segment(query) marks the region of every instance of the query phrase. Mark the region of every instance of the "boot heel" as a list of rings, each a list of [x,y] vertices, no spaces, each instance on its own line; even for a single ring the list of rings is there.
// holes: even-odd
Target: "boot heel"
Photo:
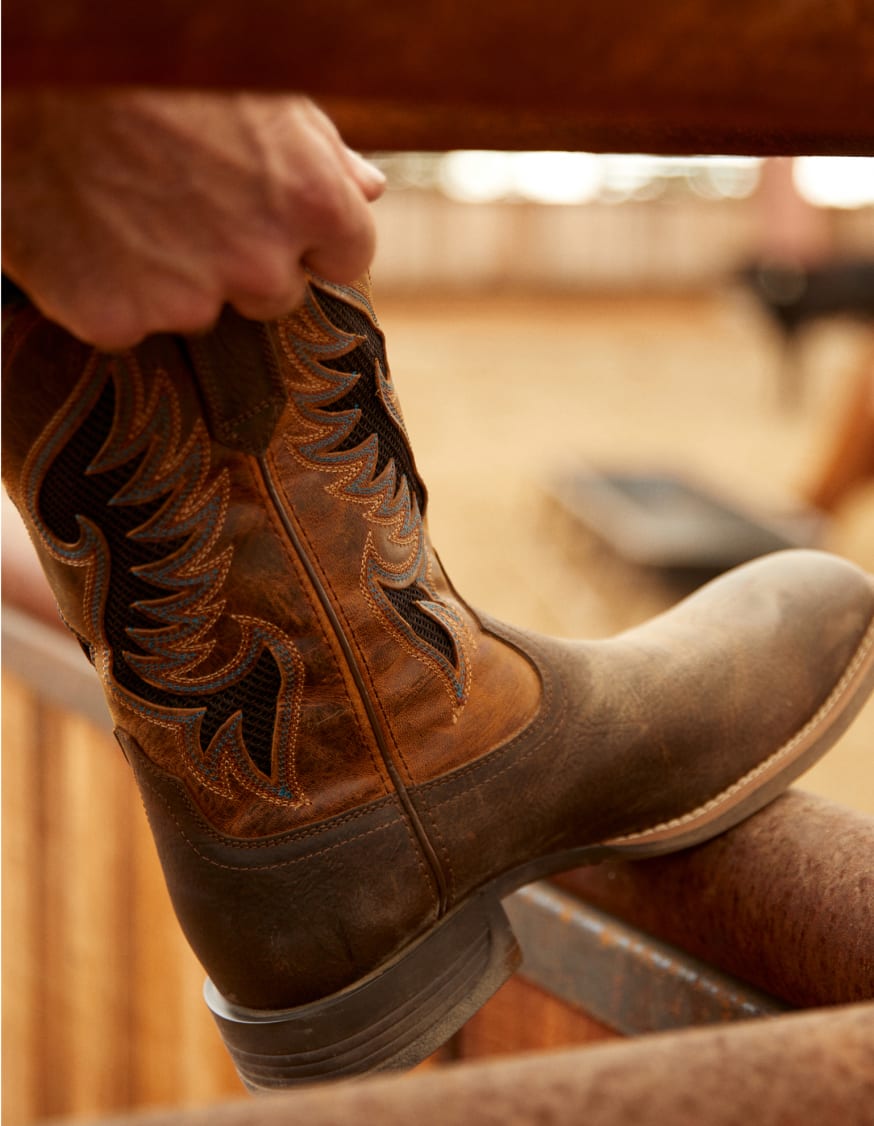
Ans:
[[[380,1070],[412,1067],[434,1051],[471,1017],[518,967],[522,956],[499,900],[480,895],[454,911],[392,961],[359,982],[319,1002],[281,1011],[253,1010],[234,1005],[224,999],[209,979],[203,993],[243,1082],[253,1093]]]

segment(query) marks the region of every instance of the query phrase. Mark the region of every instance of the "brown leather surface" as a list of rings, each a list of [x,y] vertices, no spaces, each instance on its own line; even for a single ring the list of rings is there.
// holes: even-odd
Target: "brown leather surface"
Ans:
[[[285,401],[276,358],[272,353],[268,330],[265,325],[253,332],[233,308],[227,305],[211,332],[187,339],[186,344],[203,400],[210,432],[225,446],[255,455],[263,453],[270,443]],[[237,379],[227,380],[223,373],[229,368],[237,373]]]
[[[426,651],[395,629],[375,604],[361,573],[366,561],[374,556],[388,569],[403,573],[415,548],[415,537],[398,529],[398,521],[380,517],[372,500],[358,499],[347,485],[365,459],[341,462],[322,468],[301,451],[315,434],[294,404],[319,381],[304,368],[292,345],[303,338],[319,349],[327,340],[306,309],[279,327],[280,346],[287,359],[284,371],[291,400],[270,458],[283,488],[288,509],[354,646],[404,778],[411,783],[449,770],[457,763],[460,745],[471,755],[504,742],[526,726],[539,706],[539,680],[525,657],[493,636],[480,631],[476,617],[451,588],[430,545],[425,526],[426,575],[441,603],[460,620],[458,640],[469,666],[463,707],[454,697],[452,688]]]
[[[713,798],[783,745],[818,711],[870,628],[874,592],[856,567],[835,560],[825,570],[817,553],[785,553],[736,570],[647,625],[605,642],[573,643],[554,641],[493,626],[501,635],[517,642],[537,663],[545,684],[543,716],[513,742],[417,789],[416,795],[445,839],[453,842],[451,864],[454,888],[459,896],[488,878],[498,865],[522,864],[533,855],[591,844],[670,821]],[[795,599],[804,587],[810,600],[803,613]]]
[[[213,824],[235,835],[264,835],[331,816],[387,794],[387,773],[376,756],[372,739],[350,702],[346,674],[306,580],[277,527],[251,459],[213,443],[209,455],[213,477],[226,473],[229,485],[225,514],[214,556],[232,545],[233,557],[221,594],[237,615],[292,626],[298,651],[304,654],[309,671],[292,706],[298,733],[293,764],[299,789],[296,801],[281,803],[260,799],[233,782],[213,788],[192,776],[188,761],[180,758],[178,739],[166,738],[142,716],[131,712],[103,678],[115,722],[147,746],[156,764],[184,776]],[[11,497],[27,515],[29,500],[22,494],[21,469],[44,428],[46,418],[59,407],[90,362],[88,350],[45,320],[29,318],[31,326],[20,368],[14,341],[8,352],[4,394],[7,424],[4,435],[5,480]],[[134,355],[113,361],[126,366],[123,378],[136,381],[140,388],[162,368],[176,373],[167,394],[177,402],[179,431],[186,437],[201,413],[198,398],[178,343],[168,337],[151,339]],[[82,636],[95,643],[84,614],[91,577],[90,567],[68,567],[35,535],[36,544],[65,620]],[[234,657],[242,635],[228,614],[220,621],[218,645],[202,666],[205,673]],[[258,579],[253,581],[253,555]]]

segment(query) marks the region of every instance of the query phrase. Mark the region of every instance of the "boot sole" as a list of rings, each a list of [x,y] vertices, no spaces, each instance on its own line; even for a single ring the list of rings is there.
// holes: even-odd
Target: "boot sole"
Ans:
[[[391,961],[348,988],[318,1002],[282,1011],[251,1010],[227,1002],[208,979],[203,994],[244,1084],[253,1092],[414,1066],[446,1042],[519,967],[522,955],[499,900],[528,883],[573,867],[592,865],[612,858],[641,859],[678,851],[711,839],[763,808],[829,749],[858,714],[874,685],[874,622],[845,673],[822,707],[797,735],[754,770],[700,808],[645,831],[539,858],[501,875],[456,908]]]

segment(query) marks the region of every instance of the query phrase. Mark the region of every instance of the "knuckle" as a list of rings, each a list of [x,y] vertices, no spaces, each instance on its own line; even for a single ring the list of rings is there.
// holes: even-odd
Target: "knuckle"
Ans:
[[[286,315],[302,303],[305,295],[305,282],[302,271],[298,269],[294,277],[285,279],[283,288],[268,296],[259,296],[248,293],[240,294],[231,301],[240,314],[250,319],[262,321],[273,320]]]
[[[305,179],[298,187],[296,193],[297,199],[292,201],[292,216],[299,208],[307,222],[319,229],[336,227],[344,223],[349,203],[349,193],[343,177],[338,175]]]
[[[269,297],[285,291],[297,256],[296,242],[288,232],[275,223],[268,228],[237,230],[232,240],[226,243],[217,273],[221,287],[228,295],[242,294]]]
[[[102,334],[102,346],[117,350],[133,347],[148,336],[165,333],[197,333],[209,329],[220,313],[220,301],[207,293],[194,289],[158,288],[151,291],[149,299],[126,303],[127,311],[105,322]]]
[[[198,331],[211,326],[219,316],[221,309],[221,300],[207,293],[190,293],[177,307],[176,312],[180,327],[188,331]]]
[[[120,296],[97,303],[90,302],[80,310],[71,322],[71,331],[82,340],[101,351],[116,352],[134,347],[146,334],[146,328],[142,321],[135,316],[131,303]]]
[[[239,259],[233,272],[230,285],[231,290],[244,292],[254,297],[268,299],[279,297],[287,290],[291,269],[288,253],[278,248],[276,244],[268,245],[252,245],[244,256]]]

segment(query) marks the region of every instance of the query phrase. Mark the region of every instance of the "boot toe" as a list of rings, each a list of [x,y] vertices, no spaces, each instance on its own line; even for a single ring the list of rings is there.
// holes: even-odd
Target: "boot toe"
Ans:
[[[631,843],[679,847],[713,835],[765,805],[832,746],[862,705],[874,681],[874,585],[868,576],[849,562],[817,551],[777,553],[731,572],[656,620],[616,639],[628,658],[629,648],[638,652],[637,700],[648,700],[647,739],[658,752],[637,750],[638,792],[651,795],[643,774],[657,772],[668,781],[661,801],[643,800],[649,817],[661,804],[662,820],[616,839]],[[646,669],[651,681],[645,690],[638,677]],[[659,662],[661,667],[654,686],[652,677]]]

